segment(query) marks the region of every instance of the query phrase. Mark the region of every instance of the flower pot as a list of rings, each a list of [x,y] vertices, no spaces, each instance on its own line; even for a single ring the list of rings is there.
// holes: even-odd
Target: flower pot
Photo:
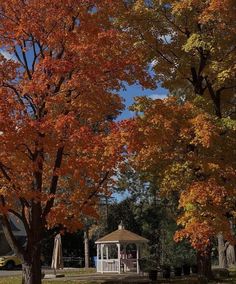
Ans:
[[[147,273],[149,273],[149,278],[152,282],[153,281],[157,280],[157,270],[151,270]]]
[[[182,267],[174,267],[174,272],[175,276],[181,276],[182,274]]]
[[[197,265],[192,265],[191,268],[191,270],[193,274],[197,274],[198,273],[198,269]]]
[[[166,266],[162,268],[163,276],[163,278],[170,278],[171,270],[172,269],[168,266]]]
[[[183,274],[186,275],[190,275],[190,265],[186,265],[188,264],[184,265],[183,266]]]

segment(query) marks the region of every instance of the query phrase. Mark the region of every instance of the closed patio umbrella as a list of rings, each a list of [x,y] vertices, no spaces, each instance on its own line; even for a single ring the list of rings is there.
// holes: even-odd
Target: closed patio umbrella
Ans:
[[[63,265],[62,248],[61,235],[59,234],[58,233],[55,237],[54,242],[54,246],[52,258],[51,268],[54,269],[55,275],[57,269],[63,269]]]

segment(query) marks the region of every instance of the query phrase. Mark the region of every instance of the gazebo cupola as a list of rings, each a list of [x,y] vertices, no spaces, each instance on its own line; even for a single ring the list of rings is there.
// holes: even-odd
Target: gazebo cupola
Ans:
[[[121,222],[117,230],[99,239],[95,242],[97,246],[97,272],[105,273],[106,272],[117,272],[117,273],[133,271],[140,272],[139,265],[139,261],[141,249],[148,241],[147,239],[125,229],[123,223]]]

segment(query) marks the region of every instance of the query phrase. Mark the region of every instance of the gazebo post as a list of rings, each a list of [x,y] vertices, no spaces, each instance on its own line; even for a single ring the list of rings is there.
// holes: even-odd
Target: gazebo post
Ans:
[[[124,243],[124,260],[125,258],[124,265],[124,272],[126,272],[127,268],[126,262],[127,258],[127,245],[128,244]]]
[[[108,245],[106,245],[106,258],[108,261],[109,257],[109,253],[108,249],[109,249]]]
[[[118,272],[120,275],[121,271],[121,261],[120,258],[121,260],[120,254],[121,250],[120,252],[120,243],[117,244],[118,250]]]
[[[140,272],[139,261],[139,246],[140,245],[136,244],[136,257],[137,265],[136,263],[137,267],[137,274],[141,273]]]
[[[101,273],[103,273],[103,252],[104,244],[101,244]]]
[[[99,252],[100,244],[97,244],[97,259],[96,266],[97,266],[96,269],[98,273],[99,265]]]

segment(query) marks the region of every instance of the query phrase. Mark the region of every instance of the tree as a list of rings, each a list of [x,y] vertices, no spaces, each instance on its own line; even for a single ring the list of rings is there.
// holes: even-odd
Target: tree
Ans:
[[[236,166],[234,158],[236,141],[235,129],[235,121],[230,119],[219,119],[192,103],[183,101],[171,97],[164,100],[152,100],[145,98],[138,98],[133,110],[140,113],[138,117],[124,123],[124,135],[128,142],[129,155],[134,167],[140,170],[144,170],[156,177],[157,182],[160,186],[161,193],[167,198],[172,194],[178,194],[181,215],[177,214],[180,231],[176,233],[175,240],[181,240],[185,237],[189,239],[194,248],[201,252],[208,252],[210,247],[210,240],[221,231],[226,239],[230,240],[234,239],[228,217],[235,215],[235,170]],[[209,270],[204,272],[210,276],[210,268],[208,259],[208,266]],[[208,267],[204,264],[201,268]]]
[[[177,226],[174,218],[178,204],[173,198],[166,199],[160,197],[160,192],[154,179],[153,181],[149,172],[139,172],[134,170],[126,161],[125,165],[123,164],[119,171],[119,174],[117,174],[115,183],[113,187],[118,192],[125,192],[124,199],[120,201],[117,200],[109,204],[108,225],[108,231],[100,233],[100,237],[112,231],[116,230],[119,223],[122,220],[126,228],[140,235],[144,236],[149,240],[148,251],[149,257],[153,258],[158,266],[163,265],[182,265],[186,262],[189,264],[195,262],[194,250],[192,249],[187,241],[177,243],[173,240],[173,236],[177,228]],[[145,253],[144,251],[141,257],[144,257]],[[98,227],[101,229],[101,225]]]
[[[181,88],[185,90],[185,96],[188,90],[193,91],[195,96],[201,96],[207,99],[210,103],[210,109],[219,117],[226,115],[235,115],[235,108],[232,112],[231,105],[233,102],[234,92],[236,85],[235,81],[236,33],[235,21],[236,19],[236,8],[234,0],[204,0],[190,1],[186,0],[180,1],[156,0],[150,1],[137,0],[133,1],[128,1],[119,19],[118,23],[136,38],[136,45],[145,51],[147,62],[151,63],[152,68],[156,75],[156,80],[171,91]]]
[[[173,93],[177,93],[181,89],[183,100],[200,102],[206,111],[210,114],[214,114],[219,118],[227,118],[235,119],[235,73],[236,39],[235,35],[236,31],[235,24],[236,7],[234,1],[230,0],[220,1],[216,0],[204,1],[170,1],[166,0],[162,1],[157,0],[149,1],[137,0],[135,1],[127,1],[123,13],[119,19],[118,23],[136,38],[136,45],[141,48],[145,45],[146,60],[156,75],[156,80]]]
[[[44,228],[50,228],[58,224],[65,226],[70,230],[75,230],[82,226],[80,215],[96,216],[97,193],[107,193],[107,183],[119,158],[119,148],[109,135],[117,130],[110,120],[121,111],[123,106],[121,100],[115,91],[121,89],[123,80],[130,84],[139,81],[144,87],[152,85],[142,63],[143,57],[133,49],[132,38],[123,31],[112,28],[112,21],[117,15],[120,2],[89,0],[80,1],[70,0],[56,1],[52,0],[32,1],[11,0],[0,3],[0,40],[1,44],[0,67],[0,132],[1,142],[0,153],[1,213],[4,230],[11,246],[23,261],[23,283],[41,283],[40,252]],[[9,212],[15,215],[23,222],[27,236],[27,244],[24,248],[18,244],[10,228],[8,217]]]

